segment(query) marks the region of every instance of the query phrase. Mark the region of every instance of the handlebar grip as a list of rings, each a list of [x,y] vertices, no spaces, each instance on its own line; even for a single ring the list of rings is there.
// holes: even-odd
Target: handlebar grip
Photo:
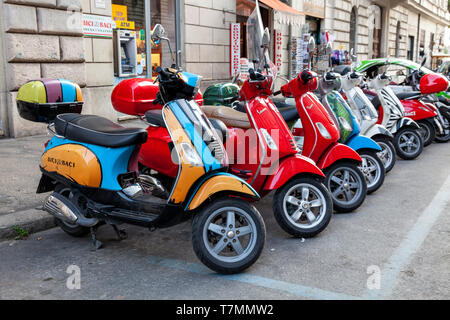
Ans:
[[[274,92],[273,95],[274,96],[280,95],[282,93],[280,89],[279,91]]]

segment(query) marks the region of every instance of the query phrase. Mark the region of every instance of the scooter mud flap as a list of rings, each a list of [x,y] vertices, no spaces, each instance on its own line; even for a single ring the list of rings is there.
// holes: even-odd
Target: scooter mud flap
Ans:
[[[403,118],[401,118],[397,123],[396,127],[396,131],[400,130],[402,127],[407,126],[411,126],[417,129],[420,129],[420,126],[413,120],[409,118],[405,117]]]
[[[354,138],[350,139],[350,140],[347,144],[349,147],[356,151],[360,150],[361,149],[372,149],[378,152],[383,150],[381,148],[376,142],[369,138],[364,136],[355,136]]]

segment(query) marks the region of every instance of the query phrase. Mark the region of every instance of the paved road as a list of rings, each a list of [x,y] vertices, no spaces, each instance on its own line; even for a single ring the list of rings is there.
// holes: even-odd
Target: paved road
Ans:
[[[186,223],[170,229],[150,233],[146,230],[128,226],[129,239],[121,242],[114,241],[113,231],[105,226],[99,237],[106,242],[106,248],[95,252],[90,251],[90,238],[72,239],[57,228],[33,235],[26,241],[7,241],[0,244],[0,298],[27,299],[192,299],[330,299],[335,298],[450,299],[450,145],[429,145],[419,160],[407,162],[399,160],[396,167],[387,177],[384,187],[375,194],[368,197],[365,203],[356,213],[334,216],[328,228],[315,239],[302,240],[289,238],[276,224],[271,213],[271,196],[257,204],[265,219],[268,233],[266,246],[259,261],[244,274],[233,276],[216,275],[201,265],[193,253],[190,240],[190,225]],[[81,271],[81,290],[69,290],[66,286],[69,265],[77,265]],[[372,288],[377,286],[377,271],[380,271],[380,289],[369,290],[367,286],[368,278]]]

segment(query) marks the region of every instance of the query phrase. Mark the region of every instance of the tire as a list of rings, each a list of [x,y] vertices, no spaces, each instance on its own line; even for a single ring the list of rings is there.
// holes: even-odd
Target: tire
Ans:
[[[422,136],[417,129],[413,129],[409,127],[400,129],[395,135],[393,142],[398,156],[405,160],[411,160],[415,159],[422,153],[424,146],[423,140]],[[410,150],[408,153],[408,146],[403,144],[406,142],[403,137],[408,138],[414,137],[414,150]]]
[[[90,229],[86,227],[80,226],[76,224],[72,224],[70,223],[57,218],[54,219],[56,223],[63,231],[71,236],[76,237],[82,237],[90,233]],[[55,192],[59,193],[67,198],[69,198],[70,194],[70,188],[61,184],[58,184],[55,188]]]
[[[333,202],[331,196],[324,184],[310,177],[300,177],[292,180],[276,191],[273,201],[273,210],[276,220],[282,229],[292,236],[300,238],[311,238],[323,231],[330,222],[333,211]],[[320,207],[312,207],[313,202],[320,202]],[[295,204],[291,203],[288,198],[294,198],[293,201],[300,201]],[[291,217],[299,210],[297,219]],[[314,216],[314,221],[309,221],[310,214]],[[307,190],[308,194],[303,195],[303,190]],[[297,198],[300,196],[301,200]],[[301,222],[308,222],[306,224]],[[300,192],[297,191],[301,188]]]
[[[367,190],[367,184],[364,176],[356,164],[349,162],[337,162],[325,170],[326,178],[326,182],[325,184],[329,191],[332,197],[334,209],[338,212],[345,213],[353,211],[360,207],[366,198]],[[345,172],[351,175],[352,183],[355,187],[348,186],[347,192],[343,189],[345,185],[339,184],[339,180],[344,184]],[[352,199],[348,200],[351,195]],[[336,181],[334,177],[338,179]],[[350,178],[346,179],[350,181]],[[348,194],[349,191],[350,196]]]
[[[436,130],[433,124],[428,121],[424,120],[423,120],[418,122],[418,123],[421,128],[420,130],[423,138],[424,148],[432,143],[436,136]]]
[[[264,247],[266,232],[265,225],[261,216],[255,207],[243,200],[235,198],[221,198],[207,205],[198,213],[194,217],[192,224],[192,242],[194,251],[201,262],[214,271],[223,274],[232,274],[241,272],[248,268],[256,262],[260,255]],[[246,244],[244,249],[242,243],[243,236]],[[235,224],[237,221],[239,224],[239,230]],[[237,250],[243,250],[242,253],[237,253]],[[250,233],[242,234],[243,230]],[[218,249],[218,253],[213,250]],[[229,214],[233,211],[233,215]],[[238,236],[240,230],[241,234]]]
[[[378,138],[374,138],[373,140],[378,143],[383,150],[383,151],[377,154],[380,159],[383,163],[385,168],[385,173],[387,173],[391,171],[395,165],[396,161],[396,150],[393,144],[390,140],[380,137]]]
[[[363,150],[358,152],[363,160],[362,164],[359,167],[361,171],[364,175],[366,179],[367,187],[367,193],[370,194],[376,191],[383,185],[385,178],[385,168],[382,160],[378,157],[377,152],[370,150]]]
[[[446,130],[444,127],[444,132],[446,132],[442,135],[436,135],[435,140],[438,143],[445,143],[449,141],[450,141],[450,120],[448,117],[444,116],[442,116],[444,122],[444,126],[448,127],[447,128]]]

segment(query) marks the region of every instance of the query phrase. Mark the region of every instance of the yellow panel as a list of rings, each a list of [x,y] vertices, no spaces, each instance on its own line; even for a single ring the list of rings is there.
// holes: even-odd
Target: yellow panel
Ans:
[[[102,174],[101,167],[95,154],[87,148],[81,145],[73,144],[66,144],[51,149],[44,153],[41,159],[41,165],[43,169],[49,172],[55,172],[76,183],[83,186],[99,188],[101,186],[102,178]]]
[[[206,181],[199,189],[193,198],[189,205],[188,210],[193,210],[197,208],[212,195],[218,192],[226,190],[228,191],[232,191],[244,194],[248,194],[250,198],[259,197],[250,187],[235,177],[227,175],[217,175]]]
[[[170,202],[177,204],[181,203],[185,200],[188,193],[193,184],[201,177],[205,174],[205,170],[203,166],[192,166],[186,161],[183,152],[178,146],[182,143],[189,143],[194,150],[195,149],[190,140],[173,113],[169,108],[164,108],[163,110],[167,125],[170,129],[170,133],[175,146],[177,149],[180,159],[180,172],[178,176],[176,185],[174,186],[174,190],[171,197]]]

